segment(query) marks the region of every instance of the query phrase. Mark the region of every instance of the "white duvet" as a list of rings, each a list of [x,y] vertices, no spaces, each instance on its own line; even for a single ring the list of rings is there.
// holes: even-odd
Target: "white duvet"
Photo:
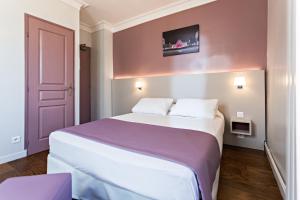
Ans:
[[[64,132],[57,131],[50,134],[50,153],[48,159],[48,173],[65,172],[78,172],[73,174],[73,197],[84,199],[134,199],[132,194],[138,194],[136,199],[144,198],[149,199],[171,200],[175,199],[182,200],[199,200],[199,195],[198,188],[194,173],[187,167],[176,163],[121,149],[107,145]],[[224,119],[221,113],[214,119],[199,119],[186,117],[168,116],[134,113],[118,116],[112,118],[126,121],[143,123],[171,127],[203,131],[215,136],[222,152],[224,125]],[[85,176],[92,180],[88,184],[95,183],[98,187],[80,182],[80,178]],[[214,185],[214,190],[217,190],[218,176]],[[214,199],[217,191],[213,191],[213,197]],[[77,173],[78,177],[74,177]]]

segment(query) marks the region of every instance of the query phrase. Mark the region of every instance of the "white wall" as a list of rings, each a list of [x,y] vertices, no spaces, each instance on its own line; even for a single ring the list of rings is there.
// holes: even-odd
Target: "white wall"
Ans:
[[[268,5],[268,50],[267,57],[268,55],[267,74],[267,142],[274,160],[281,174],[282,178],[286,181],[287,174],[286,161],[287,136],[288,132],[288,121],[289,117],[288,108],[288,95],[289,87],[288,80],[289,58],[289,50],[291,47],[289,43],[290,32],[289,31],[289,22],[288,1],[276,0],[269,0]]]
[[[294,41],[293,52],[293,62],[292,66],[294,66],[294,70],[296,71],[294,75],[295,79],[294,88],[295,86],[295,103],[296,108],[294,112],[295,118],[295,134],[290,137],[290,140],[294,140],[294,144],[291,148],[295,150],[290,153],[294,153],[290,157],[289,162],[293,164],[294,163],[296,164],[292,168],[292,170],[290,170],[289,177],[292,177],[292,181],[288,180],[292,184],[296,183],[291,189],[288,189],[288,192],[294,193],[295,199],[300,197],[300,172],[299,174],[300,165],[300,119],[299,115],[300,111],[300,87],[299,89],[300,81],[300,70],[296,70],[297,66],[300,66],[300,41],[299,37],[300,33],[300,28],[299,24],[300,20],[300,4],[298,0],[292,0],[292,13],[293,11],[292,26],[293,28],[292,41]],[[290,184],[288,182],[288,187]],[[297,87],[298,84],[298,89]]]
[[[84,30],[80,29],[80,44],[85,44],[89,47],[92,47],[92,34]]]
[[[24,156],[27,153],[24,151],[25,115],[25,66],[24,62],[25,58],[24,43],[24,14],[26,13],[61,25],[72,29],[76,31],[75,42],[75,103],[76,107],[75,111],[77,123],[79,120],[79,55],[79,28],[79,10],[64,3],[59,0],[10,0],[8,1],[2,1],[0,9],[0,25],[1,29],[0,34],[0,41],[1,45],[0,52],[0,89],[1,93],[0,102],[0,163],[16,158]],[[22,139],[21,143],[15,144],[11,144],[11,137],[20,135]]]
[[[111,31],[104,29],[99,31],[92,33],[92,39],[91,60],[91,116],[92,120],[96,120],[112,116],[111,93],[111,81],[113,77],[113,35]]]
[[[295,78],[295,93],[296,98],[295,102],[296,106],[295,113],[295,118],[296,130],[294,136],[290,137],[294,142],[293,149],[297,152],[293,155],[289,157],[291,157],[290,159],[294,161],[295,165],[291,171],[290,173],[290,177],[294,177],[292,179],[292,184],[296,182],[296,185],[289,191],[294,192],[295,192],[294,195],[299,198],[300,196],[300,172],[299,174],[300,165],[300,119],[299,115],[300,111],[300,87],[299,89],[300,81],[300,70],[296,70],[297,66],[300,66],[300,40],[299,38],[300,32],[300,28],[299,24],[300,20],[300,4],[298,0],[292,0],[293,19],[292,24],[294,31],[292,36],[292,40],[295,41],[293,49],[293,59],[294,63],[293,63],[296,73],[294,74]],[[298,85],[298,88],[296,88],[296,85]],[[298,23],[297,27],[296,23]],[[298,37],[296,40],[297,35]]]

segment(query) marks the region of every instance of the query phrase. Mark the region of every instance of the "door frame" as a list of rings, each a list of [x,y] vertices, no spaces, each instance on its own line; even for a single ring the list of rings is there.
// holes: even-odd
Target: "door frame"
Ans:
[[[29,69],[28,60],[29,62],[28,56],[29,50],[28,52],[29,42],[29,18],[34,18],[44,22],[70,30],[73,34],[73,54],[72,52],[73,58],[73,90],[74,94],[72,98],[73,98],[73,117],[74,125],[76,120],[75,117],[75,107],[76,109],[75,101],[75,97],[76,89],[75,91],[76,86],[75,81],[75,44],[76,46],[75,39],[75,30],[71,29],[55,23],[46,20],[26,13],[24,15],[24,36],[25,46],[24,44],[25,50],[25,89],[24,87],[25,95],[25,116],[24,114],[25,119],[25,123],[24,142],[24,149],[28,149],[29,143],[28,122],[28,116],[29,112],[28,110],[29,96],[28,98],[29,87],[28,83],[29,79],[29,75],[28,73]],[[28,156],[28,152],[27,150],[27,154]]]

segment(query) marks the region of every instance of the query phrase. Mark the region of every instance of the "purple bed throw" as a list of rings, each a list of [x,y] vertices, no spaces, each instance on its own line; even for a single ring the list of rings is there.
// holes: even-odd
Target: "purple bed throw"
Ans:
[[[211,200],[213,184],[220,162],[220,151],[218,143],[215,137],[205,132],[174,128],[138,123],[129,122],[113,119],[105,119],[63,129],[62,131],[73,134],[102,143],[127,150],[144,154],[174,162],[190,168],[195,173],[201,195],[203,200]]]

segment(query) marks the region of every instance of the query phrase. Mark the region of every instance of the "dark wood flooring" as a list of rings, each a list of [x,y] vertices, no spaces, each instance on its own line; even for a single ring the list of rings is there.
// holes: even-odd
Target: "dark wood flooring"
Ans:
[[[260,151],[230,146],[224,146],[221,167],[221,171],[218,198],[220,200],[280,200],[282,199],[274,178],[267,158],[264,152]],[[43,152],[15,161],[0,165],[0,182],[10,177],[29,175],[45,174],[47,165],[47,156],[48,152]]]
[[[219,186],[218,196],[218,200],[281,200],[282,198],[274,177],[268,160],[265,152],[261,151],[243,148],[229,146],[225,145],[223,152],[221,166],[221,172]]]

